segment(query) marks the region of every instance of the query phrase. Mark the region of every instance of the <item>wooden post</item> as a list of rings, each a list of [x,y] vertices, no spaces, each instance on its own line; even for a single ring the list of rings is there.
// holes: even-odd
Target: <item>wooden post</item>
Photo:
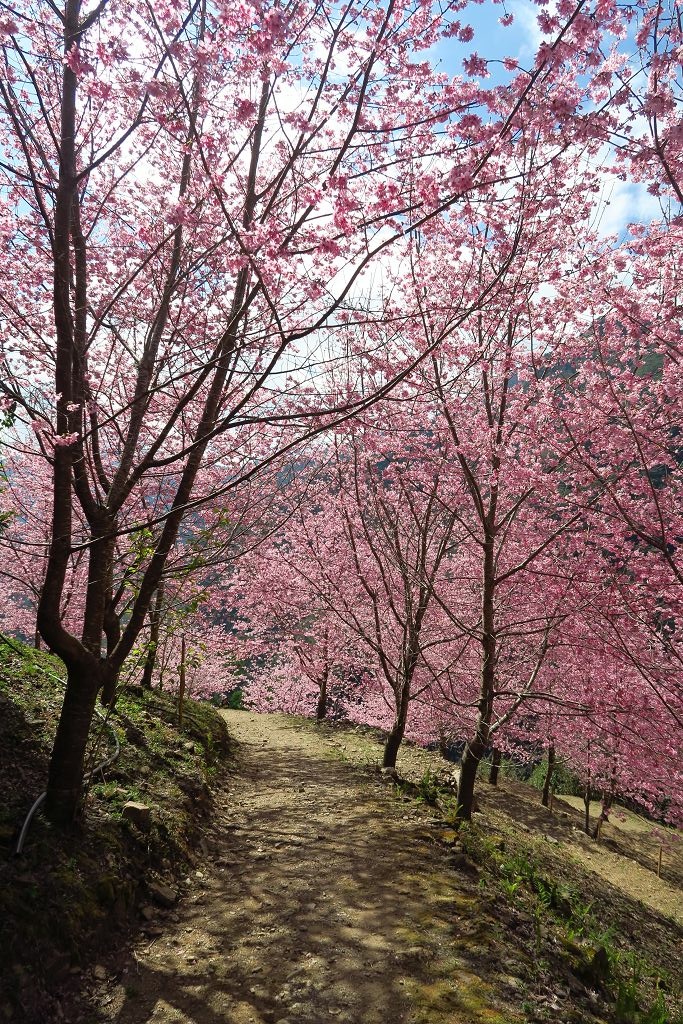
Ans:
[[[661,878],[662,857],[663,855],[663,847],[661,844],[659,848],[658,859],[657,874],[658,878]]]
[[[186,682],[186,671],[185,667],[186,653],[186,643],[184,634],[181,639],[181,660],[179,674],[180,674],[178,698],[178,728],[182,733],[183,725],[183,705]]]

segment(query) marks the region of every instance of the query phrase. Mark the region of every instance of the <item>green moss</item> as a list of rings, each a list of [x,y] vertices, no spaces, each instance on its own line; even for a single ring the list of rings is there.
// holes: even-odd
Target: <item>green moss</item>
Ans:
[[[450,817],[448,801],[438,800],[443,824],[432,835],[445,851],[460,850],[479,867],[476,888],[464,878],[456,883],[465,896],[453,917],[465,926],[462,935],[458,923],[446,941],[442,935],[438,941],[453,955],[451,971],[441,969],[432,987],[415,989],[416,1024],[431,1024],[451,1012],[453,1024],[487,1021],[555,1020],[529,994],[543,997],[555,985],[570,985],[573,1002],[562,1004],[565,1024],[607,1021],[614,1024],[680,1024],[681,980],[668,977],[666,969],[657,960],[657,948],[651,942],[647,952],[637,951],[647,936],[633,931],[627,916],[621,931],[620,907],[611,891],[609,899],[598,899],[593,875],[587,878],[584,867],[528,829],[521,831],[513,820],[487,808],[486,828],[474,822],[460,823]],[[497,1008],[495,987],[488,987],[477,972],[483,964],[503,964],[512,959],[512,978],[517,995],[502,1012]],[[418,923],[427,935],[430,927],[430,908],[441,896],[432,892]],[[455,982],[457,999],[450,990]],[[396,795],[405,799],[405,790]]]
[[[495,1006],[496,999],[494,989],[474,973],[465,970],[456,962],[451,962],[445,975],[433,980],[418,983],[413,979],[407,980],[406,989],[414,1008],[410,1024],[442,1024],[445,1018],[458,1024],[521,1024],[524,1017],[507,1007],[503,1011]]]

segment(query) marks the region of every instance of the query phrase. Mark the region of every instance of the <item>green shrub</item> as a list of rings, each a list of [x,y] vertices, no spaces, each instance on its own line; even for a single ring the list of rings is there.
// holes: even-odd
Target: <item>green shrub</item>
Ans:
[[[243,692],[241,688],[236,688],[229,695],[226,706],[231,710],[244,710],[245,708],[243,700]]]
[[[553,789],[560,794],[578,796],[583,795],[583,787],[579,780],[561,760],[556,760],[553,775]],[[533,770],[528,779],[529,784],[538,789],[543,789],[548,766],[547,759],[543,759]]]

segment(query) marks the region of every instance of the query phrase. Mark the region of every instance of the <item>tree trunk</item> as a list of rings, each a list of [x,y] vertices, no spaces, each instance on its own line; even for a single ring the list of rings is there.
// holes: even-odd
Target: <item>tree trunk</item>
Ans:
[[[472,742],[468,742],[462,758],[458,788],[457,805],[457,817],[461,820],[470,821],[474,807],[474,791],[476,776],[480,762],[485,750],[485,744],[475,738]]]
[[[319,722],[325,719],[327,712],[328,695],[327,690],[328,673],[326,670],[321,677],[316,709],[316,720]]]
[[[164,589],[163,584],[160,584],[157,590],[153,607],[150,616],[150,640],[144,666],[141,683],[142,689],[151,689],[152,685],[152,679],[156,661],[161,620],[161,613]]]
[[[613,792],[608,794],[603,794],[603,800],[600,814],[592,833],[592,838],[598,840],[602,826],[605,821],[609,821],[609,812],[613,802],[614,796]]]
[[[554,744],[551,743],[548,747],[548,755],[547,768],[542,793],[542,805],[549,808],[549,801],[550,791],[555,764],[555,751]]]
[[[396,768],[397,755],[402,741],[405,729],[405,721],[396,721],[388,735],[385,745],[383,757],[383,767],[388,768]]]
[[[495,671],[497,648],[495,629],[495,570],[493,521],[495,517],[495,504],[492,500],[490,513],[487,520],[482,579],[482,620],[483,630],[481,639],[482,649],[480,695],[478,705],[478,719],[474,738],[468,742],[462,758],[457,803],[457,817],[462,820],[470,820],[474,807],[474,787],[479,764],[490,742],[491,726],[495,693]]]
[[[151,639],[145,660],[141,682],[141,686],[143,690],[151,690],[152,686],[152,680],[156,659],[156,643]]]
[[[590,793],[591,795],[590,783],[587,783],[584,792],[585,827],[585,832],[587,835],[591,835],[590,824]]]
[[[181,655],[179,687],[178,696],[178,728],[181,733],[183,729],[183,721],[184,699],[186,684],[186,642],[184,634],[181,640]]]
[[[493,786],[497,786],[501,761],[501,751],[495,748],[493,750],[491,766],[488,781]]]
[[[408,673],[404,677],[401,685],[397,684],[394,693],[396,701],[396,715],[392,728],[387,737],[383,757],[383,767],[395,769],[398,751],[404,736],[410,702],[412,670],[415,663],[414,656],[412,662],[408,669]]]
[[[112,521],[105,513],[91,513],[88,574],[81,640],[84,647],[99,664],[106,664],[106,669],[98,673],[101,689],[100,701],[105,706],[113,710],[116,699],[116,685],[118,678],[118,672],[104,657],[102,645],[104,634],[104,623],[107,598],[111,585],[115,547],[115,540]]]
[[[90,725],[93,717],[100,680],[96,665],[88,666],[81,665],[69,669],[63,707],[59,720],[50,762],[45,809],[46,817],[54,824],[65,826],[74,821],[82,800],[84,765]]]

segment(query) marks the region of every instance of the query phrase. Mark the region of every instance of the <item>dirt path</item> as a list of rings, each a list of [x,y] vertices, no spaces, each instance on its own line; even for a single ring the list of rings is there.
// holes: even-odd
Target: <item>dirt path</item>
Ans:
[[[468,951],[475,950],[486,978],[486,951],[472,917],[473,890],[447,862],[447,852],[434,842],[427,811],[397,802],[376,774],[343,760],[343,754],[312,729],[282,717],[227,712],[228,726],[239,743],[238,769],[221,805],[207,867],[186,880],[186,897],[162,922],[153,922],[126,962],[99,968],[100,983],[93,997],[98,1018],[82,1017],[121,1024],[326,1024],[475,1024],[480,1021],[512,1024],[522,1018],[500,996],[516,989],[510,965],[489,963],[495,990],[470,972],[453,952],[466,935]]]

